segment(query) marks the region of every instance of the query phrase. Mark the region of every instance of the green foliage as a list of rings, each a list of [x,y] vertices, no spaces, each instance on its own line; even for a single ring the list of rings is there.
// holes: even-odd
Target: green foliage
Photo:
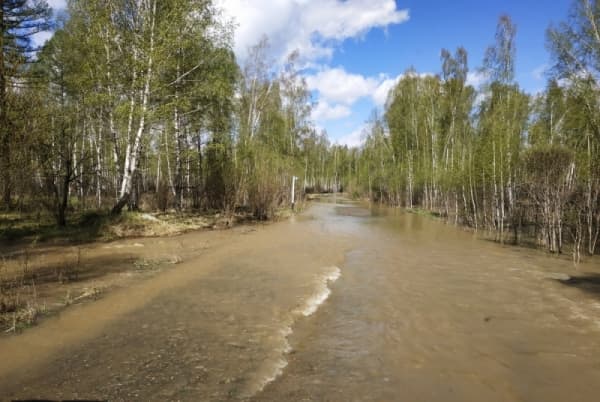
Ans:
[[[384,111],[375,111],[366,124],[363,147],[351,148],[330,143],[325,132],[318,132],[310,119],[312,100],[296,51],[279,67],[271,60],[267,38],[250,48],[244,66],[238,66],[232,50],[233,25],[222,22],[211,0],[69,1],[67,18],[37,56],[38,63],[28,65],[24,52],[31,32],[15,28],[28,20],[40,29],[48,26],[48,9],[44,2],[4,1],[5,10],[31,10],[5,26],[2,78],[0,152],[5,206],[14,195],[24,213],[45,206],[58,224],[76,226],[79,214],[89,209],[119,213],[126,205],[129,209],[224,210],[228,216],[238,210],[250,211],[257,219],[267,219],[290,204],[292,176],[297,176],[296,199],[305,193],[342,191],[383,203],[426,210],[457,223],[494,230],[501,242],[512,232],[517,242],[522,234],[531,235],[552,251],[561,251],[564,235],[570,234],[576,244],[585,242],[589,253],[594,253],[600,233],[600,99],[598,87],[600,43],[592,28],[599,20],[598,1],[574,0],[572,19],[548,31],[549,46],[556,60],[555,73],[544,92],[532,98],[515,83],[516,27],[507,15],[500,18],[492,45],[487,49],[481,71],[487,79],[480,92],[467,84],[469,65],[466,49],[442,50],[440,75],[421,75],[410,68],[390,91]],[[6,79],[14,74],[29,85],[17,90],[7,90]]]
[[[423,76],[410,69],[391,91],[382,117],[376,114],[370,119],[364,145],[359,152],[351,154],[351,168],[344,172],[342,181],[351,188],[355,196],[367,196],[372,200],[412,208],[419,207],[458,223],[494,230],[498,240],[504,241],[511,231],[516,242],[523,236],[532,236],[551,251],[560,253],[568,235],[576,245],[586,240],[589,253],[594,254],[600,233],[600,159],[599,88],[594,74],[582,75],[581,66],[585,63],[587,72],[599,71],[591,58],[590,49],[583,49],[584,43],[597,45],[588,28],[599,16],[597,7],[585,0],[578,0],[575,7],[580,13],[570,23],[553,32],[554,50],[559,62],[560,77],[570,77],[566,82],[552,77],[545,92],[532,99],[514,83],[515,27],[509,17],[500,17],[494,44],[487,49],[482,72],[489,78],[480,94],[466,84],[468,67],[466,50],[459,48],[454,54],[442,49],[440,76]],[[576,49],[578,64],[564,62],[569,50]]]

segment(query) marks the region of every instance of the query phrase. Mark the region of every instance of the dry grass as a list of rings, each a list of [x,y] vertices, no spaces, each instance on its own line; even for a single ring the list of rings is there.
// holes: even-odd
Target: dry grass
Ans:
[[[147,237],[172,236],[190,231],[211,228],[223,228],[231,226],[238,220],[244,220],[244,216],[232,216],[228,217],[221,214],[168,213],[154,214],[131,212],[125,212],[117,216],[113,216],[106,212],[88,211],[71,217],[68,225],[63,228],[57,227],[49,216],[31,215],[13,213],[0,215],[0,241],[19,246],[24,247],[33,242],[48,242],[70,244],[97,241],[108,241],[131,237]]]
[[[23,259],[18,270],[8,268],[5,260],[0,261],[0,327],[7,332],[15,332],[22,327],[34,325],[38,317],[46,311],[46,306],[39,303],[36,283],[34,278],[31,274],[29,263],[29,254],[25,251]]]
[[[7,332],[17,332],[22,329],[36,324],[39,318],[49,312],[46,302],[40,296],[39,292],[41,288],[50,284],[61,285],[78,280],[82,257],[80,247],[76,248],[73,262],[64,260],[61,264],[49,267],[42,267],[32,264],[30,254],[36,251],[34,242],[15,257],[8,259],[2,258],[0,262],[0,330]],[[63,304],[67,305],[97,293],[86,289],[74,301],[68,293]]]
[[[159,214],[128,213],[114,220],[106,223],[102,231],[103,238],[108,240],[131,237],[148,237],[171,236],[195,230],[205,229],[213,227],[219,218],[215,216],[184,214]]]

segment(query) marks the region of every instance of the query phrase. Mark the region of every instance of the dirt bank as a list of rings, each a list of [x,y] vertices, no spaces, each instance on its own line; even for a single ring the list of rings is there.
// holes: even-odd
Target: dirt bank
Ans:
[[[215,230],[232,229],[237,233],[255,230],[257,223],[245,215],[226,216],[219,214],[208,215],[160,214],[128,214],[123,217],[106,221],[93,220],[89,224],[98,228],[73,227],[45,241],[38,241],[39,236],[22,237],[17,241],[0,243],[0,333],[5,334],[16,334],[71,305],[98,299],[111,290],[128,286],[182,262],[184,252],[180,235],[196,231],[206,231],[205,240],[184,253],[199,253],[208,248],[211,241],[219,237]],[[289,215],[284,211],[279,214],[279,220]],[[84,237],[92,233],[97,233],[92,237]],[[95,238],[103,241],[89,241]]]

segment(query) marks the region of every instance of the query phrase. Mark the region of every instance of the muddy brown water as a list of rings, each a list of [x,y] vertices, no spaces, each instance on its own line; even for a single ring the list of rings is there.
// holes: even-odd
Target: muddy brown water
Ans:
[[[151,278],[114,292],[96,302],[73,307],[18,336],[0,339],[0,394],[3,400],[32,398],[59,399],[137,400],[373,401],[597,401],[600,394],[600,286],[598,262],[574,267],[568,259],[551,257],[537,251],[503,246],[422,216],[385,209],[371,209],[345,202],[315,204],[305,213],[287,222],[246,230],[211,233],[192,233],[172,239],[142,240],[144,252],[155,255],[173,250],[184,262]]]

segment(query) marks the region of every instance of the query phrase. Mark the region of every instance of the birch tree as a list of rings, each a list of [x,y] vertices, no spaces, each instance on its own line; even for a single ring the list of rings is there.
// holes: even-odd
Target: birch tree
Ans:
[[[573,138],[580,155],[580,175],[585,181],[585,217],[588,254],[594,254],[597,246],[600,230],[600,166],[598,162],[600,153],[600,93],[598,89],[600,81],[600,3],[596,0],[573,0],[569,18],[560,24],[551,26],[547,32],[548,46],[554,59],[553,71],[556,77],[564,81],[573,95],[572,99],[577,99],[577,109],[571,112],[578,118],[578,129]]]

